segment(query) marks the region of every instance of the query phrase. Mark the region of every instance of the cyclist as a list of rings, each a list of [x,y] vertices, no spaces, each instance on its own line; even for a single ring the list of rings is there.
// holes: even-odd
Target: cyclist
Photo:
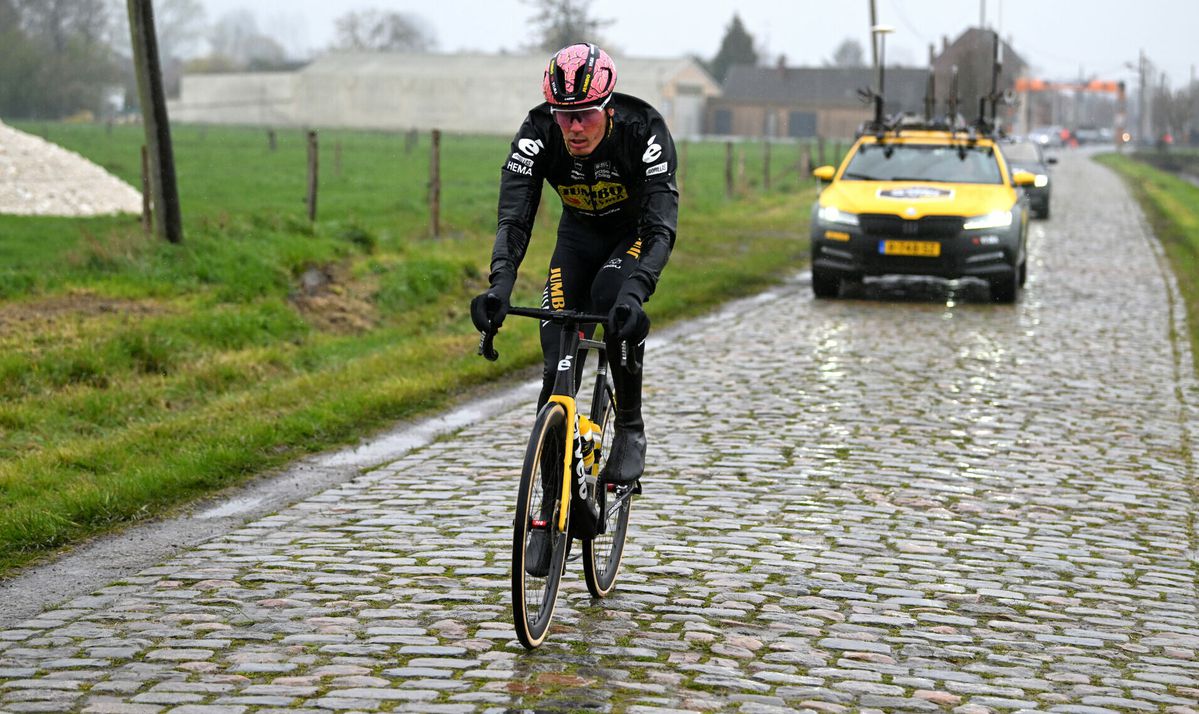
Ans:
[[[646,444],[641,407],[642,376],[639,369],[620,367],[621,341],[630,344],[630,364],[641,364],[650,321],[642,306],[653,293],[675,242],[678,205],[675,146],[662,116],[641,99],[614,92],[618,73],[611,57],[594,43],[565,46],[551,57],[541,83],[546,102],[530,110],[514,139],[501,174],[497,235],[492,253],[489,289],[471,301],[471,318],[479,331],[494,332],[503,324],[519,265],[525,254],[545,180],[558,194],[564,206],[542,299],[543,307],[608,313],[610,323],[605,335],[616,395],[615,436],[601,479],[608,483],[632,483],[643,475]],[[549,399],[559,359],[558,329],[543,324],[540,337],[544,356],[543,383],[538,409]]]

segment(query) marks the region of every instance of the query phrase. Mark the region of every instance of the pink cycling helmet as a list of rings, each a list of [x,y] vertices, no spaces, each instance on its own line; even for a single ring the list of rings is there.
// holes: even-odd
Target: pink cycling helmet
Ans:
[[[617,77],[615,65],[610,56],[596,45],[587,43],[579,43],[562,48],[551,57],[543,78],[543,91],[546,101],[552,106],[585,106],[602,102],[610,96],[614,89]]]

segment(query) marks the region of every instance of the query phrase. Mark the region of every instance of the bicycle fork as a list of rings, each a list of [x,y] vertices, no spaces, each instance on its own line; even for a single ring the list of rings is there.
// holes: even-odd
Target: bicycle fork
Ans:
[[[585,417],[579,416],[575,400],[568,396],[555,394],[549,397],[550,402],[561,404],[566,412],[567,423],[571,426],[571,445],[564,450],[563,479],[557,527],[560,532],[567,531],[567,517],[571,504],[572,496],[579,498],[581,502],[587,504],[587,509],[594,521],[599,519],[597,500],[598,477],[595,458],[595,447],[588,449],[588,442],[594,439],[595,426]]]

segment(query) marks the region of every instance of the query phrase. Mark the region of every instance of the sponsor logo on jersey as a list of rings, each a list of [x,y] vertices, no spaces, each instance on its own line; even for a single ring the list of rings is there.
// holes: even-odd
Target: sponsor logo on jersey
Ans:
[[[506,165],[506,170],[526,176],[532,176],[533,172],[531,168],[525,166],[514,161],[509,160]]]
[[[626,253],[634,258],[639,259],[641,254],[642,240],[638,239],[630,248]]]
[[[647,142],[648,147],[642,157],[643,162],[647,164],[651,164],[655,162],[661,157],[662,151],[662,146],[656,143],[656,135],[652,135]]]
[[[604,161],[596,163],[594,171],[596,179],[619,179],[620,175],[612,165],[610,161]]]
[[[579,184],[567,186],[557,186],[556,189],[565,205],[582,211],[600,211],[628,199],[629,195],[627,188],[623,184],[601,181],[590,187],[585,184]]]
[[[531,159],[514,152],[511,156],[512,159],[517,161],[530,168],[534,166],[534,161]]]
[[[519,151],[531,157],[537,156],[544,145],[540,139],[536,140],[528,138],[522,138],[517,143]]]
[[[566,304],[564,295],[562,271],[561,268],[551,268],[549,275],[548,288],[547,286],[550,306],[554,309],[564,309]]]
[[[623,262],[622,258],[617,257],[609,260],[600,270],[615,269],[619,270],[622,266]]]
[[[666,173],[668,169],[668,165],[667,162],[662,162],[650,167],[646,171],[646,177]]]

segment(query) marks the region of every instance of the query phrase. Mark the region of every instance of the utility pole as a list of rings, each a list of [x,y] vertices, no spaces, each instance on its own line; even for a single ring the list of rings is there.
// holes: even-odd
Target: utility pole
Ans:
[[[149,158],[151,192],[153,201],[155,230],[158,236],[176,244],[182,241],[181,215],[174,164],[169,122],[162,82],[161,64],[156,37],[152,0],[126,0],[129,19],[134,63],[138,86]]]
[[[876,71],[879,65],[878,48],[878,36],[874,33],[874,29],[877,25],[877,13],[876,0],[868,0],[870,16],[871,44],[871,62]]]
[[[1140,143],[1144,142],[1148,132],[1146,128],[1146,58],[1143,48],[1139,54],[1138,73],[1139,71],[1138,98],[1138,115],[1137,134],[1136,141]]]

